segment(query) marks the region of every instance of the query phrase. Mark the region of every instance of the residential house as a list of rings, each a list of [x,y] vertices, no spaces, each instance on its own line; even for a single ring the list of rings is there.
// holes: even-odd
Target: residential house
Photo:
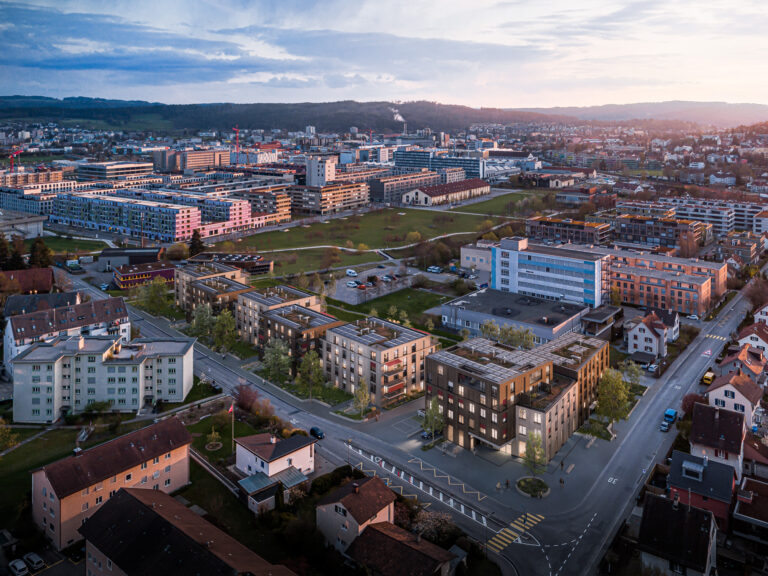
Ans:
[[[11,316],[20,315],[46,310],[77,305],[82,302],[80,292],[54,292],[52,293],[20,294],[12,294],[7,297],[3,311],[3,315],[6,319]]]
[[[716,461],[675,450],[672,455],[667,482],[670,498],[678,499],[681,505],[690,505],[713,513],[719,530],[726,532],[728,527],[731,505],[736,485],[734,471],[731,466]]]
[[[76,449],[73,455],[42,467],[32,472],[31,506],[34,522],[59,551],[82,539],[78,530],[84,522],[114,496],[122,488],[141,488],[170,493],[189,484],[189,447],[192,437],[178,419],[172,417],[86,450]]]
[[[667,343],[678,341],[680,330],[679,312],[673,310],[650,307],[648,311],[655,314],[658,318],[667,328]]]
[[[195,574],[211,576],[294,576],[293,572],[281,565],[273,565],[169,495],[159,491],[123,488],[78,529],[86,542],[84,563],[89,576],[164,576],[174,574]]]
[[[369,525],[352,543],[347,550],[346,554],[369,573],[379,576],[402,576],[405,571],[410,576],[448,576],[454,554],[424,539],[419,535],[403,529],[390,522],[377,522]]]
[[[765,353],[768,349],[768,324],[759,321],[751,325],[744,327],[738,334],[737,338],[739,346],[743,346],[747,345],[753,348],[757,348]]]
[[[650,571],[657,570],[662,576],[675,576],[681,574],[689,576],[708,576],[716,574],[716,543],[717,527],[712,513],[695,507],[683,506],[676,500],[650,494],[646,496],[640,529],[638,547],[641,553],[641,562],[644,570]]]
[[[628,351],[630,355],[639,352],[652,355],[657,358],[667,356],[667,343],[668,339],[666,326],[654,312],[651,312],[645,316],[632,319],[625,322],[625,339]]]
[[[755,411],[760,405],[763,394],[763,389],[744,373],[738,371],[725,374],[716,378],[707,389],[706,394],[710,405],[744,414],[746,427],[751,427],[754,421]]]
[[[752,478],[745,477],[742,482],[733,513],[732,534],[742,542],[747,566],[751,566],[755,573],[768,573],[768,483]]]
[[[705,458],[709,460],[726,464],[732,467],[739,482],[742,476],[743,462],[743,445],[746,431],[744,414],[696,402],[693,409],[692,424],[690,435],[690,442],[691,454]]]
[[[763,351],[748,344],[744,344],[737,348],[733,347],[729,348],[728,352],[719,365],[721,375],[726,373],[740,371],[748,376],[757,383],[762,385],[765,380],[765,371],[768,361]]]
[[[754,312],[754,318],[755,322],[768,323],[768,303],[756,308]]]
[[[299,434],[284,439],[279,439],[274,435],[267,433],[262,433],[235,439],[236,449],[236,470],[243,474],[249,475],[260,472],[270,477],[285,469],[292,467],[308,475],[314,471],[315,445],[317,439]]]
[[[19,270],[12,270],[0,271],[0,276],[4,276],[4,286],[18,288],[18,292],[22,294],[28,294],[47,293],[52,291],[54,283],[54,278],[53,269],[49,267],[47,268],[34,268]]]
[[[395,495],[379,477],[368,477],[351,481],[326,496],[319,501],[316,508],[316,522],[318,530],[324,535],[326,543],[333,546],[341,552],[345,552],[352,543],[368,526],[381,522],[393,522]]]

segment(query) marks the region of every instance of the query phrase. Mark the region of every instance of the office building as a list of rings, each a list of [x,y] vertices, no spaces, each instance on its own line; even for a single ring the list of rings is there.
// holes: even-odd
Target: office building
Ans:
[[[193,338],[165,339],[138,338],[126,344],[118,335],[79,336],[61,336],[49,342],[36,342],[13,359],[14,393],[14,421],[28,423],[52,423],[67,414],[84,412],[95,402],[108,404],[111,411],[136,413],[142,408],[160,401],[169,402],[183,402],[193,385]]]
[[[369,182],[371,201],[375,202],[395,204],[401,203],[402,194],[423,186],[433,186],[441,183],[441,176],[435,172],[425,171],[405,174],[388,176],[373,179]]]
[[[535,433],[539,435],[546,460],[550,460],[568,439],[589,416],[595,405],[598,381],[609,365],[608,342],[574,333],[570,333],[530,350],[518,350],[481,338],[465,341],[448,349],[435,352],[426,358],[426,405],[436,398],[445,420],[445,437],[449,441],[471,450],[480,444],[520,458],[525,454],[527,438]]]
[[[119,493],[124,493],[126,489],[137,488],[143,493],[150,494],[173,492],[189,484],[189,449],[192,439],[190,434],[177,418],[169,418],[85,450],[75,449],[75,454],[32,471],[32,518],[57,551],[66,548],[83,539],[78,531],[89,518],[106,506]],[[123,517],[118,523],[136,528]],[[140,532],[132,532],[131,539],[139,537]],[[109,568],[105,561],[103,569]]]
[[[526,236],[533,239],[559,243],[592,244],[608,244],[611,239],[611,228],[609,224],[605,223],[587,222],[568,218],[564,219],[541,216],[526,219]]]
[[[472,244],[463,245],[460,250],[460,266],[465,269],[480,271],[491,272],[492,266],[491,249],[496,243],[492,241],[483,240],[479,240]]]
[[[321,356],[326,378],[331,384],[352,394],[359,386],[368,386],[372,404],[379,406],[391,404],[404,396],[424,389],[424,358],[438,348],[436,341],[427,333],[374,317],[370,317],[326,330],[324,352]]]
[[[434,171],[439,171],[440,169],[457,168],[463,169],[467,178],[485,178],[486,161],[483,157],[459,156],[451,156],[442,151],[428,150],[397,150],[394,154],[395,167],[415,168],[420,169],[424,168]]]
[[[77,165],[77,180],[82,181],[130,179],[150,175],[153,171],[153,163],[145,162],[112,161],[108,162],[84,163]]]
[[[265,344],[266,337],[259,337],[262,316],[266,313],[286,306],[297,306],[316,312],[323,313],[323,308],[319,296],[307,293],[288,285],[278,285],[278,286],[256,289],[238,295],[235,307],[235,317],[239,338],[253,345]]]
[[[607,301],[609,288],[608,257],[589,250],[577,250],[570,248],[561,248],[529,243],[527,238],[514,237],[502,239],[498,246],[492,247],[492,261],[491,288],[498,290],[549,300],[572,302],[595,308]]]

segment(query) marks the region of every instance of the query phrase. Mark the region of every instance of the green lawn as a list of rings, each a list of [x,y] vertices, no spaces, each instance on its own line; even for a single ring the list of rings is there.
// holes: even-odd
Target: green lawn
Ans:
[[[615,368],[625,360],[629,355],[620,351],[614,346],[609,346],[609,364],[611,368]]]
[[[158,315],[169,319],[170,320],[182,320],[186,318],[184,311],[175,306],[173,293],[169,292],[166,296],[166,299]],[[131,305],[147,313],[151,313],[141,301],[137,299],[129,301]],[[123,296],[127,299],[128,294],[124,292]]]
[[[229,418],[217,427],[217,431],[220,435],[221,448],[215,451],[209,451],[204,448],[208,442],[207,437],[211,432],[212,426],[216,426],[217,417],[214,415],[187,427],[191,434],[199,433],[200,435],[193,438],[193,446],[199,453],[210,461],[214,461],[227,458],[232,455],[232,444],[231,421]],[[251,435],[259,432],[247,423],[235,420],[234,426],[235,438]]]
[[[230,352],[239,358],[244,360],[258,355],[258,352],[256,348],[241,340],[237,340],[230,350]]]
[[[194,378],[194,384],[192,389],[183,402],[177,403],[165,403],[163,406],[163,413],[173,409],[213,396],[217,393],[210,383],[200,384],[199,379],[196,375]]]
[[[294,252],[259,252],[266,258],[274,260],[275,264],[274,272],[275,276],[281,276],[303,272],[308,273],[312,271],[321,269],[321,263],[325,249],[320,248],[307,250],[298,250]],[[353,253],[341,251],[339,255],[341,259],[332,266],[337,267],[345,266],[350,267],[363,264],[381,261],[382,257],[375,252]]]
[[[492,214],[502,216],[516,216],[516,209],[510,210],[507,205],[512,202],[516,202],[534,193],[527,191],[516,191],[495,197],[485,201],[465,206],[459,206],[451,209],[451,211],[468,212],[475,214]]]
[[[424,239],[449,233],[460,232],[473,232],[486,218],[482,216],[455,214],[448,212],[407,209],[385,209],[343,219],[339,218],[323,223],[317,223],[304,227],[294,227],[285,232],[281,231],[274,231],[256,234],[243,239],[242,247],[254,247],[261,252],[282,248],[329,245],[344,246],[349,240],[355,249],[362,242],[371,249],[401,246],[406,244],[405,236],[412,231],[418,231]]]
[[[55,253],[80,253],[100,251],[108,246],[106,243],[96,240],[86,240],[67,238],[60,236],[44,236],[43,239],[46,245]],[[25,250],[29,251],[32,243],[34,239],[28,239],[24,241]]]
[[[397,307],[398,311],[405,310],[412,322],[427,310],[451,299],[451,297],[412,288],[405,289],[379,297],[357,305],[352,305],[342,302],[328,299],[329,304],[356,312],[368,313],[372,308],[376,309],[380,316],[386,315],[391,306]]]

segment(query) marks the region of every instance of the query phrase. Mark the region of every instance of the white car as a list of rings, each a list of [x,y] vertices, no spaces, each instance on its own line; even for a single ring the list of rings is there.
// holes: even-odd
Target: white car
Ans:
[[[358,273],[353,269],[347,269],[346,272],[346,276],[351,277],[357,277],[358,275]]]
[[[22,559],[16,559],[11,561],[8,566],[12,576],[25,576],[29,574],[28,568]]]
[[[32,552],[25,555],[23,557],[24,562],[28,565],[31,570],[37,571],[43,569],[46,565],[42,558],[36,553]]]
[[[699,316],[694,314],[692,315],[687,316],[687,318],[691,320],[697,321],[699,320]]]
[[[354,281],[348,281],[347,283],[346,281],[346,286],[352,288],[356,288],[358,284]]]
[[[468,280],[469,279],[473,280],[478,278],[478,275],[474,274],[472,274],[468,276]]]

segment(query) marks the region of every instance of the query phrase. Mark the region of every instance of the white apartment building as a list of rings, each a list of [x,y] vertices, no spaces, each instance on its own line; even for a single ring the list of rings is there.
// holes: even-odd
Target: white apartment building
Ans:
[[[306,185],[314,187],[322,187],[336,179],[336,166],[338,161],[338,157],[318,156],[311,156],[307,158],[306,169]]]
[[[92,300],[88,302],[13,316],[7,319],[4,337],[4,349],[3,353],[4,371],[10,375],[14,358],[36,342],[48,342],[58,338],[79,335],[117,335],[125,342],[129,341],[131,327],[127,308],[122,298],[108,298],[101,300]]]
[[[502,239],[498,246],[492,247],[492,257],[491,288],[498,290],[531,296],[549,300],[574,302],[596,308],[607,301],[609,276],[608,272],[609,256],[591,251],[566,248],[557,248],[539,244],[529,245],[527,238],[513,237]]]
[[[61,337],[53,341],[35,343],[14,359],[13,417],[15,422],[36,423],[50,423],[56,421],[65,414],[85,411],[93,402],[107,402],[115,412],[134,412],[157,401],[182,402],[193,387],[193,351],[194,339],[136,339],[125,345],[118,335]]]
[[[677,209],[677,218],[688,218],[708,222],[708,220],[687,213],[696,208],[703,209],[721,209],[733,211],[733,229],[740,230],[753,230],[755,225],[755,217],[761,212],[768,209],[768,204],[756,202],[743,202],[713,199],[663,196],[658,200],[663,203],[675,205]],[[718,232],[716,223],[712,221],[713,231],[716,235],[725,235]]]

